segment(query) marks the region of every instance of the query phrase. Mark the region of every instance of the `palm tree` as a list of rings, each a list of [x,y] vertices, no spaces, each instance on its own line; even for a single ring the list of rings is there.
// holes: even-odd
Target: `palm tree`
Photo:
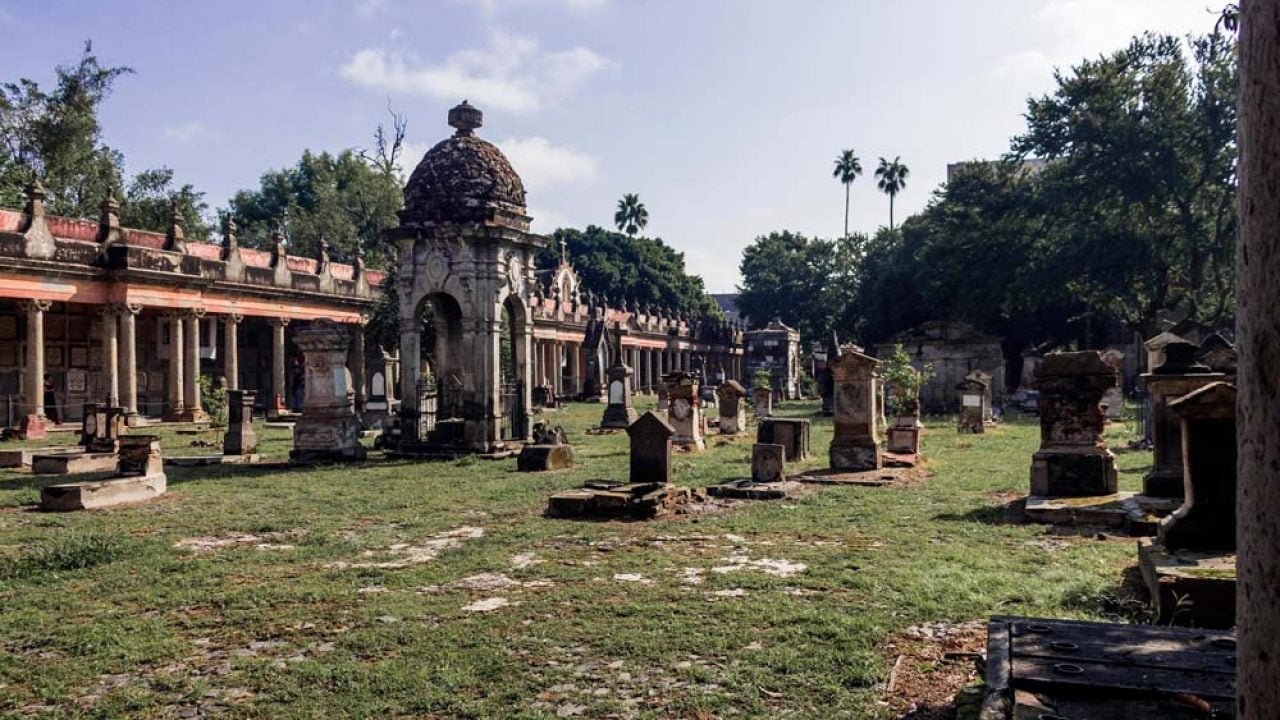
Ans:
[[[624,231],[629,235],[634,236],[647,225],[648,217],[647,207],[640,201],[638,194],[627,193],[618,202],[618,207],[614,217],[615,224],[619,230]]]
[[[863,171],[860,161],[852,149],[844,149],[835,161],[835,168],[832,176],[843,184],[846,192],[845,203],[844,228],[844,235],[848,237],[849,197],[850,185]]]
[[[894,226],[893,213],[894,199],[897,194],[906,187],[906,179],[909,174],[909,169],[900,162],[900,156],[896,156],[892,162],[887,161],[884,157],[880,158],[879,165],[875,171],[878,188],[889,196],[890,202],[889,227],[891,231]]]

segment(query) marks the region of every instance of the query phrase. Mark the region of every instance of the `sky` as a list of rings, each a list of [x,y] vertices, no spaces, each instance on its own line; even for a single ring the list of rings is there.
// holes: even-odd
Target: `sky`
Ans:
[[[128,173],[162,165],[174,168],[178,182],[194,184],[216,209],[239,189],[255,187],[262,172],[294,164],[303,152],[368,147],[389,106],[408,118],[407,171],[430,146],[449,134],[446,110],[466,98],[485,113],[480,135],[501,147],[524,180],[535,231],[610,224],[618,197],[637,192],[651,215],[646,231],[678,249],[712,292],[734,291],[742,249],[757,236],[784,229],[827,238],[843,233],[844,189],[832,176],[835,156],[852,147],[866,172],[851,189],[850,231],[872,232],[888,222],[888,198],[877,190],[872,173],[880,158],[900,158],[911,172],[894,208],[896,221],[922,209],[945,178],[946,163],[999,156],[1022,127],[1027,98],[1052,92],[1054,70],[1124,46],[1132,35],[1148,30],[1184,35],[1211,31],[1221,0],[296,0],[195,2],[149,1],[0,0],[0,82],[25,77],[50,83],[55,65],[74,62],[87,39],[103,63],[131,67],[103,108],[104,141],[125,154]]]

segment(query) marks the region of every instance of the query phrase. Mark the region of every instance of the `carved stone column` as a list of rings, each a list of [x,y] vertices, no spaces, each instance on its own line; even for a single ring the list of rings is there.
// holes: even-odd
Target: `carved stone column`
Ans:
[[[183,321],[181,313],[174,312],[166,316],[170,332],[167,390],[168,409],[164,416],[167,421],[183,421],[185,410],[183,387],[184,362]]]
[[[285,328],[290,323],[290,318],[274,318],[270,320],[272,328],[272,399],[268,407],[268,414],[279,414],[287,409],[286,399],[288,391],[286,387],[285,342]]]
[[[183,390],[185,409],[184,419],[193,423],[209,419],[202,407],[199,385],[200,371],[200,321],[204,314],[202,309],[193,309],[186,312],[183,317],[184,329],[183,339],[185,343],[184,353]]]
[[[25,314],[27,330],[24,377],[25,414],[22,421],[21,432],[24,437],[33,439],[45,437],[49,423],[46,419],[44,403],[44,372],[45,368],[44,347],[43,314],[51,308],[51,302],[47,300],[24,300],[18,305]]]
[[[223,316],[224,336],[224,346],[223,355],[226,389],[230,391],[239,389],[238,340],[238,328],[243,319],[242,315],[233,313]]]
[[[366,387],[365,328],[367,328],[363,320],[353,328],[350,366],[353,377],[354,401],[355,411],[359,416],[365,412],[367,394]]]
[[[131,426],[139,425],[137,403],[138,379],[137,370],[136,333],[136,318],[142,309],[142,305],[130,304],[116,305],[119,329],[117,361],[119,370],[119,403],[126,411],[126,423]]]
[[[118,322],[117,318],[118,306],[111,304],[98,308],[98,314],[100,320],[104,385],[105,399],[109,407],[119,407],[120,391],[119,362]]]

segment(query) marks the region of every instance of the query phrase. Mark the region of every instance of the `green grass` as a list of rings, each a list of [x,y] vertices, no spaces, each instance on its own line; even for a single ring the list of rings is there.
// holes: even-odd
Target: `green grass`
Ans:
[[[641,523],[597,523],[546,519],[542,515],[549,494],[593,478],[625,478],[626,435],[585,436],[603,407],[577,404],[548,415],[571,433],[581,467],[553,474],[517,474],[514,460],[416,463],[377,460],[354,466],[280,471],[234,466],[169,470],[170,496],[147,505],[105,512],[50,514],[30,511],[41,483],[23,472],[0,475],[0,716],[38,709],[48,718],[172,717],[196,707],[231,718],[550,717],[577,711],[579,717],[883,717],[879,688],[886,676],[885,639],[916,623],[978,619],[996,613],[1086,618],[1103,616],[1115,603],[1124,568],[1135,563],[1132,541],[1053,536],[1044,527],[1004,523],[1001,506],[1025,490],[1038,430],[1032,422],[1014,420],[981,436],[957,435],[949,420],[928,423],[923,445],[933,477],[914,488],[826,487],[791,501],[747,504],[725,513]],[[749,438],[723,441],[712,434],[706,453],[675,456],[676,482],[697,487],[748,474]],[[1124,489],[1137,488],[1149,452],[1119,454]],[[812,468],[824,466],[831,423],[815,419]],[[288,431],[265,430],[264,452],[279,459],[289,451]],[[168,454],[209,452],[162,428],[163,447]],[[474,590],[454,584],[482,573],[500,573],[505,586]],[[806,565],[789,578],[766,574],[756,563],[766,560]],[[470,602],[503,597],[510,604],[490,612],[467,612]],[[193,537],[223,544],[201,550],[176,545]],[[788,404],[782,412],[809,416],[814,404]],[[481,528],[482,537],[448,537],[458,528]],[[423,562],[393,568],[416,552]],[[1127,438],[1116,426],[1112,445]]]

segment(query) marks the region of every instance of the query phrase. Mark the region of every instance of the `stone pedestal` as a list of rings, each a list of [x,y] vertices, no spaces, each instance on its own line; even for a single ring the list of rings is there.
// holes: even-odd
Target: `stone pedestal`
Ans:
[[[701,404],[697,375],[677,370],[664,378],[670,399],[669,421],[675,432],[673,444],[687,449],[696,450],[705,449]]]
[[[1197,345],[1181,340],[1169,340],[1162,343],[1160,355],[1164,362],[1143,377],[1150,399],[1150,417],[1149,424],[1153,449],[1153,467],[1143,479],[1143,493],[1155,497],[1183,497],[1183,453],[1180,418],[1169,408],[1172,402],[1211,383],[1225,380],[1227,376],[1213,371],[1196,360]]]
[[[918,424],[912,425],[895,424],[887,429],[887,450],[892,453],[906,455],[917,455],[919,451],[919,443],[921,428]]]
[[[759,483],[766,483],[781,482],[786,480],[786,473],[785,469],[787,457],[786,447],[780,444],[762,443],[755,443],[752,448],[752,482]]]
[[[1104,419],[1099,403],[1104,392],[1117,383],[1116,371],[1103,362],[1097,351],[1050,353],[1036,370],[1036,381],[1040,396],[1041,448],[1034,454],[1031,470],[1031,494],[1035,496],[1090,496],[1114,494],[1118,488],[1114,459],[1102,438]]]
[[[227,455],[246,455],[255,453],[258,445],[258,439],[252,423],[252,417],[256,396],[255,391],[230,390],[227,394],[228,426],[223,441],[223,453]]]
[[[638,418],[638,413],[632,405],[632,388],[631,384],[632,370],[624,364],[617,363],[608,370],[607,398],[608,404],[605,409],[600,426],[604,428],[624,429]]]
[[[290,456],[291,460],[303,462],[362,460],[365,456],[365,448],[359,444],[360,424],[354,410],[354,393],[346,361],[351,338],[349,328],[321,319],[296,332],[293,339],[303,354],[306,374],[303,411],[294,428],[294,446]]]
[[[835,404],[834,411],[834,435],[829,451],[830,468],[837,470],[860,471],[879,469],[883,463],[877,439],[877,425],[878,421],[876,359],[846,347],[832,365]]]
[[[985,432],[986,398],[990,388],[978,378],[969,377],[956,386],[960,396],[961,406],[958,425],[958,432],[981,434]]]
[[[768,418],[760,422],[757,432],[757,443],[782,445],[786,452],[786,460],[796,462],[808,459],[811,455],[810,436],[811,423],[808,419],[792,418]]]
[[[115,464],[115,477],[102,480],[51,485],[42,489],[41,505],[44,510],[65,511],[96,509],[149,500],[164,494],[167,488],[167,479],[164,473],[159,438],[151,435],[129,435],[120,439],[118,457]],[[121,408],[121,420],[125,414]]]
[[[734,435],[745,431],[747,423],[745,409],[746,389],[735,380],[726,380],[716,390],[719,419],[719,432],[723,435]]]
[[[772,416],[773,400],[773,389],[766,387],[757,387],[752,389],[751,394],[754,413],[757,418],[766,418]]]

